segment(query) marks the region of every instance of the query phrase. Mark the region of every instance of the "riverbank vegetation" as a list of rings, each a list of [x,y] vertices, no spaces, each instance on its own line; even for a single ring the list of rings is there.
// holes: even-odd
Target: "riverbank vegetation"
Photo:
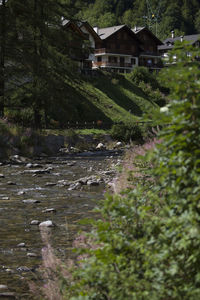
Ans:
[[[107,195],[98,210],[102,217],[97,220],[92,220],[93,229],[87,238],[92,247],[80,247],[78,254],[83,257],[73,268],[74,272],[62,279],[60,299],[82,300],[131,299],[186,299],[190,300],[199,298],[200,293],[199,284],[200,273],[199,254],[200,241],[199,236],[200,229],[199,225],[200,175],[199,161],[200,155],[199,145],[200,141],[200,120],[199,115],[200,107],[199,82],[200,74],[198,58],[200,53],[190,48],[182,48],[177,51],[177,63],[166,70],[163,78],[170,89],[171,100],[169,105],[156,114],[157,122],[164,125],[157,135],[156,147],[152,147],[152,143],[146,147],[153,150],[146,152],[145,148],[138,148],[140,156],[138,159],[129,155],[129,162],[131,156],[134,160],[130,168],[128,178],[130,185],[116,195]]]

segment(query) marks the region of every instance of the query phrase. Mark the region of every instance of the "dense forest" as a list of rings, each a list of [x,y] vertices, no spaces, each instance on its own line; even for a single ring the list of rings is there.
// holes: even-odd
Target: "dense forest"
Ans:
[[[159,37],[163,39],[169,35],[173,29],[178,34],[192,34],[200,32],[200,0],[121,0],[85,0],[84,5],[77,15],[77,18],[86,19],[92,26],[97,25],[100,27],[106,27],[124,23],[132,27],[137,26],[148,26],[152,31],[156,32]]]

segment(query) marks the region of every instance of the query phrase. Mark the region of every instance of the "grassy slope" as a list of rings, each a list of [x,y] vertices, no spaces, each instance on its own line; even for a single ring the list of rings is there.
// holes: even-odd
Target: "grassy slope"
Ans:
[[[115,79],[112,75],[108,74],[106,75],[102,75],[98,77],[76,81],[71,84],[69,92],[71,104],[71,120],[94,121],[101,120],[106,123],[111,124],[114,122],[119,122],[130,123],[140,119],[143,113],[147,111],[152,110],[155,105],[141,90],[123,75],[115,75]]]

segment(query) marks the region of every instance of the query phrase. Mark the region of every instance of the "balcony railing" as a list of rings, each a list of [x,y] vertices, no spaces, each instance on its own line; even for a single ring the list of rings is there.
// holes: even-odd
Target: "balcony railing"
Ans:
[[[127,55],[131,55],[135,56],[134,55],[133,51],[129,50],[115,49],[101,48],[99,49],[95,49],[95,54],[107,54],[105,53],[109,54],[107,53],[118,54]]]
[[[123,63],[117,62],[119,63],[109,62],[93,62],[92,66],[95,67],[109,67],[124,68],[131,68],[134,66],[130,63]]]
[[[139,66],[143,66],[151,69],[158,69],[163,68],[163,63],[161,62],[155,63],[157,64],[153,63],[143,62],[139,62]]]

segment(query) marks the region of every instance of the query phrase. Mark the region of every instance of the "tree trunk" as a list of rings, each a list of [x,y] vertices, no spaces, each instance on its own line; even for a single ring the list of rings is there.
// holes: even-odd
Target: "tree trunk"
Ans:
[[[5,53],[6,35],[6,29],[5,25],[6,19],[5,14],[6,16],[6,0],[3,0],[1,6],[1,27],[0,46],[0,117],[3,117],[4,115],[5,96]]]
[[[34,46],[34,53],[33,72],[33,93],[34,111],[34,125],[36,129],[40,128],[41,126],[41,122],[40,109],[38,93],[38,49],[39,51],[37,41],[38,40],[37,33],[37,23],[36,25],[37,20],[37,16],[38,10],[37,12],[38,5],[38,1],[36,0],[34,0],[34,13],[35,21],[33,34]]]

